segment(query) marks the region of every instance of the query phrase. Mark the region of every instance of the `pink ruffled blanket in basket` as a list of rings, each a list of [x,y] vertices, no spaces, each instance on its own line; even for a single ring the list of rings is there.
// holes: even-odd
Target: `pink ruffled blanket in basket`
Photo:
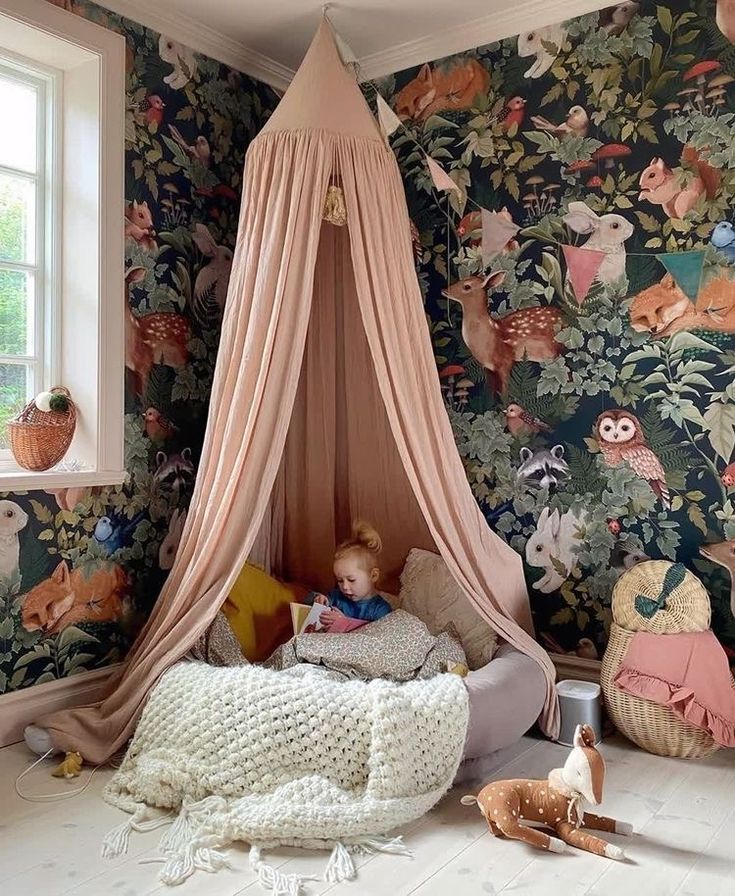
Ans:
[[[633,695],[666,706],[688,723],[709,733],[715,742],[723,746],[735,747],[735,695],[726,654],[712,631],[671,634],[636,633],[613,680],[619,688]]]

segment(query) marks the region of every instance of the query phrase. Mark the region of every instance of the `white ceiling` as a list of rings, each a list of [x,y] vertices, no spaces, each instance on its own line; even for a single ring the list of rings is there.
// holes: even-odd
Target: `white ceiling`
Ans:
[[[606,0],[464,0],[460,3],[443,0],[337,0],[329,5],[329,19],[360,61],[361,75],[370,79],[534,28],[566,19],[603,7]],[[300,62],[322,15],[323,0],[156,0],[99,0],[100,4],[282,89]]]

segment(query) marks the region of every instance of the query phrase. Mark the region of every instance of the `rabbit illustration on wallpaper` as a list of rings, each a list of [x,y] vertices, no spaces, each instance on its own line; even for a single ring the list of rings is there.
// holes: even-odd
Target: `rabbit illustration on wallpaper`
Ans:
[[[560,514],[558,510],[550,511],[546,506],[540,514],[535,532],[531,535],[525,546],[525,557],[529,566],[542,568],[546,571],[539,580],[533,583],[534,588],[544,593],[550,593],[560,588],[576,564],[575,548],[579,545],[581,540],[579,530],[583,523],[583,517],[570,510]],[[563,567],[566,574],[562,575],[560,571]]]
[[[186,510],[180,511],[178,508],[173,511],[169,524],[169,529],[162,542],[159,549],[159,565],[162,570],[170,570],[173,566],[174,561],[181,539],[186,519]]]
[[[194,242],[202,253],[210,260],[199,270],[194,283],[193,296],[193,310],[199,322],[206,322],[216,310],[213,306],[214,302],[220,312],[224,309],[232,264],[233,254],[229,248],[223,245],[218,245],[205,225],[196,223],[192,237]]]
[[[583,244],[582,248],[606,252],[606,257],[602,263],[596,277],[597,282],[607,285],[617,282],[626,275],[626,251],[624,243],[634,233],[634,226],[621,215],[610,213],[599,216],[582,201],[571,201],[563,220],[575,233],[583,235],[590,234],[589,239]]]
[[[535,79],[539,78],[551,68],[557,56],[566,37],[566,30],[563,25],[552,25],[521,33],[518,38],[518,47],[517,52],[520,57],[536,56],[536,60],[524,74],[524,77]],[[556,48],[556,53],[549,52],[550,45]]]
[[[173,66],[173,72],[164,77],[163,81],[173,89],[181,89],[193,78],[197,68],[195,53],[192,49],[161,35],[159,39],[159,55],[162,60]]]
[[[19,574],[19,563],[20,551],[18,534],[27,525],[28,517],[24,510],[15,502],[7,500],[0,500],[0,580],[4,579],[9,580],[13,579]]]

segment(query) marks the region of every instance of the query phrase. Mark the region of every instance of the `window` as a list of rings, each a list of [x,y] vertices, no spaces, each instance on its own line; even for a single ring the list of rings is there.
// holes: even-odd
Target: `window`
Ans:
[[[0,0],[0,107],[4,124],[0,137],[0,492],[74,485],[119,483],[125,480],[123,440],[124,412],[124,175],[125,37],[42,0]],[[57,384],[68,387],[79,411],[74,440],[62,465],[50,471],[35,474],[19,468],[8,448],[7,422],[32,396]]]
[[[54,172],[54,152],[59,150],[55,130],[60,124],[54,114],[54,75],[38,71],[29,60],[14,62],[0,55],[0,106],[7,121],[14,123],[6,133],[11,139],[0,140],[0,451],[8,451],[6,423],[26,402],[50,383],[57,371],[53,335],[57,316],[54,310],[58,292],[54,269],[53,235],[57,228],[55,217],[57,207]]]

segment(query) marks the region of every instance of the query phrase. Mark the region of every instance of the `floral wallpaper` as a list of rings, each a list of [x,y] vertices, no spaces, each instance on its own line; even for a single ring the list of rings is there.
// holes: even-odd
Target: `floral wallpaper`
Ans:
[[[404,123],[391,138],[404,175],[420,277],[447,407],[472,489],[491,526],[523,556],[539,637],[548,648],[595,658],[603,653],[609,628],[611,590],[623,570],[646,558],[678,559],[702,578],[711,593],[714,631],[734,657],[735,635],[729,573],[735,566],[735,235],[731,213],[735,172],[735,6],[728,2],[627,0],[603,10],[396,74],[379,82],[378,89]],[[520,228],[493,259],[483,261],[481,206]],[[454,181],[457,190],[440,194],[433,188],[423,152],[438,162]],[[579,259],[596,258],[589,291],[579,288]]]
[[[191,494],[206,422],[207,406],[236,234],[244,152],[278,100],[272,89],[137,24],[82,0],[58,0],[57,5],[125,35],[127,42],[126,195],[126,288],[127,292],[125,444],[129,481],[125,486],[93,489],[65,489],[0,495],[0,694],[119,661],[149,612],[172,565]]]

